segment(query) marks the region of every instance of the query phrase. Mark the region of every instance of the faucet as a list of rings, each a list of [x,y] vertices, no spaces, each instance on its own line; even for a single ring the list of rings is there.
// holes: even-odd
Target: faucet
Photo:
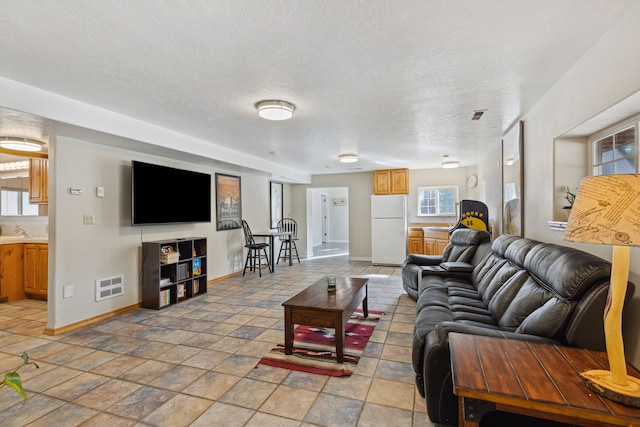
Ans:
[[[16,233],[23,237],[30,237],[30,235],[26,230],[22,228],[18,225],[16,225],[15,229]]]

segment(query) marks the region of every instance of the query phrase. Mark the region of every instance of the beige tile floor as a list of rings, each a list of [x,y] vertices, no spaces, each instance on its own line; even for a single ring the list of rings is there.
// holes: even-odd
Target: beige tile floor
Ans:
[[[18,365],[24,350],[41,368],[26,367],[20,372],[29,398],[24,405],[18,395],[8,388],[0,389],[0,426],[17,426],[341,426],[430,426],[424,402],[415,389],[410,360],[415,303],[402,290],[399,268],[373,266],[369,263],[348,261],[347,256],[306,260],[292,266],[278,265],[274,274],[264,276],[248,273],[209,285],[207,294],[159,311],[140,309],[54,337],[42,335],[46,319],[46,302],[30,300],[0,304],[0,373]],[[282,302],[329,273],[344,276],[369,277],[369,308],[385,312],[375,331],[352,377],[338,378],[297,372],[257,364],[261,357],[283,338]]]

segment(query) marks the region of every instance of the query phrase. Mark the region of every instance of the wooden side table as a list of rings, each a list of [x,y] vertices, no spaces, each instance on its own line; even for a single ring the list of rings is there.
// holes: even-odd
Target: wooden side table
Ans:
[[[593,393],[579,377],[579,373],[591,369],[609,369],[606,353],[577,348],[454,333],[449,335],[454,391],[459,401],[459,426],[478,426],[483,414],[490,411],[499,410],[583,426],[601,426],[605,425],[628,426],[640,426],[640,409],[622,405]],[[627,364],[628,374],[638,378],[640,373],[631,365]]]

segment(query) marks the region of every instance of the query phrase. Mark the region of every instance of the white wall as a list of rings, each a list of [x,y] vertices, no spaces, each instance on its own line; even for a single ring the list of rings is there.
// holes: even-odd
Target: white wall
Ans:
[[[373,193],[373,173],[369,172],[313,176],[311,185],[292,184],[292,209],[302,231],[307,229],[306,219],[308,211],[319,209],[315,204],[315,196],[308,201],[312,206],[307,205],[307,189],[311,189],[313,194],[324,192],[328,194],[331,202],[332,189],[341,188],[346,192],[348,199],[348,233],[350,258],[356,260],[371,260],[371,240],[370,197]],[[482,200],[480,186],[475,189],[467,189],[466,184],[466,179],[469,175],[477,173],[477,167],[465,167],[456,169],[427,169],[410,171],[410,192],[408,196],[408,222],[443,222],[446,217],[417,217],[417,187],[424,186],[459,185],[459,198]],[[307,248],[307,236],[302,234],[299,248]],[[339,234],[330,236],[331,240],[338,241]],[[341,197],[341,193],[334,193]]]
[[[347,189],[348,199],[348,235],[350,259],[361,260],[370,260],[371,254],[370,196],[373,192],[373,172],[369,172],[313,176],[311,185],[291,184],[291,201],[292,215],[298,222],[299,230],[307,230],[307,213],[311,211],[312,198],[308,203],[307,189],[327,191],[332,188],[343,187]],[[304,247],[306,256],[307,237],[305,233],[300,236],[299,249]],[[331,195],[328,201],[331,202]]]
[[[611,246],[570,244],[562,241],[562,233],[550,230],[546,222],[558,216],[553,203],[558,197],[558,186],[563,184],[554,181],[554,140],[569,130],[597,115],[640,89],[640,57],[637,53],[637,42],[640,38],[640,28],[637,24],[640,13],[640,3],[634,3],[619,21],[574,66],[524,117],[524,160],[525,236],[538,240],[573,246],[593,253],[606,259],[611,259]],[[625,328],[625,346],[628,360],[640,367],[640,287],[626,313]],[[491,187],[497,180],[496,158],[499,158],[499,140],[496,145],[488,150],[487,156],[478,167],[481,181],[486,181],[488,197],[492,206],[499,200],[499,187]],[[631,255],[631,280],[640,286],[640,250],[633,247]],[[640,112],[640,104],[635,112]]]
[[[426,169],[410,170],[410,190],[407,197],[408,213],[408,223],[414,222],[423,223],[433,222],[440,223],[444,222],[457,224],[457,216],[447,216],[431,217],[417,216],[418,208],[418,198],[417,187],[424,187],[458,186],[459,200],[467,199],[484,201],[479,196],[478,187],[471,189],[467,188],[466,184],[466,180],[470,175],[477,174],[477,166],[470,166],[451,169]]]
[[[266,178],[226,171],[161,157],[153,156],[78,140],[58,137],[50,156],[50,234],[49,315],[48,328],[58,328],[138,303],[140,299],[139,273],[141,268],[141,242],[145,241],[200,236],[207,238],[208,280],[227,275],[243,268],[243,236],[240,230],[216,232],[214,223],[144,226],[131,226],[130,161],[137,160],[208,173],[214,178],[215,171],[241,176],[243,216],[255,231],[267,230],[269,226],[269,182]],[[125,281],[125,294],[121,296],[99,302],[95,301],[95,280],[124,273]],[[290,187],[287,183],[284,193],[284,212],[291,212]],[[62,299],[62,286],[74,286],[74,297]],[[83,225],[82,214],[95,214],[95,225]],[[69,187],[80,187],[86,189],[83,196],[70,195]],[[105,187],[105,197],[98,199],[95,195],[95,186]],[[216,199],[212,180],[212,202]],[[178,192],[174,202],[182,203]]]
[[[327,236],[327,242],[348,242],[349,237],[348,233],[349,227],[349,209],[348,204],[345,206],[333,206],[332,200],[335,198],[346,198],[348,203],[348,187],[322,187],[318,188],[312,187],[307,187],[307,212],[304,223],[307,225],[299,234],[305,236],[305,245],[298,245],[299,255],[306,257],[313,255],[318,256],[312,253],[313,247],[322,244],[322,197],[324,194],[327,198],[327,221],[328,225]],[[300,226],[301,217],[295,217],[296,220]]]

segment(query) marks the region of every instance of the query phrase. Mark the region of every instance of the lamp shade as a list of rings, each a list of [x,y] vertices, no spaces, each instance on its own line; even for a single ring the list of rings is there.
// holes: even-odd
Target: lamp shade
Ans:
[[[587,177],[582,180],[572,207],[563,239],[574,242],[606,244],[617,246],[640,246],[640,175],[632,174],[619,174]]]

